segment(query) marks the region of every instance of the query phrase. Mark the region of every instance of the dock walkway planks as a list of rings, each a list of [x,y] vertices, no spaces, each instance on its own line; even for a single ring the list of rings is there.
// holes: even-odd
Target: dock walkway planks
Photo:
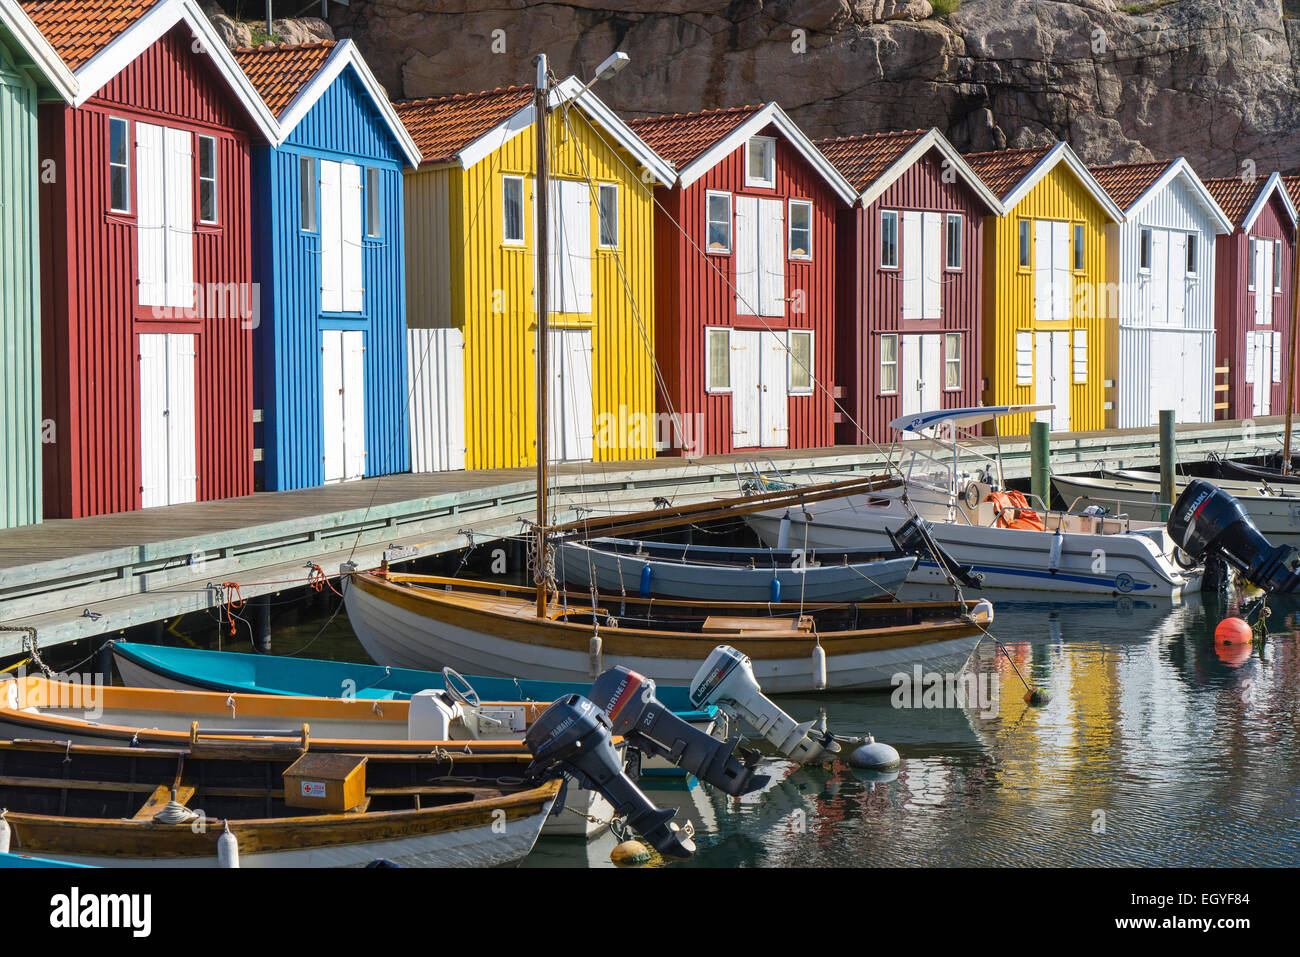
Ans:
[[[291,492],[277,492],[0,530],[0,656],[21,653],[26,634],[11,627],[34,628],[43,647],[215,607],[222,594],[209,586],[236,580],[245,599],[290,588],[277,582],[306,580],[308,562],[318,564],[334,576],[349,559],[359,567],[375,566],[387,552],[406,559],[465,547],[469,539],[460,530],[472,528],[477,540],[518,533],[534,512],[535,470],[513,469],[395,475]],[[897,461],[898,449],[846,446],[815,450],[776,450],[692,459],[663,458],[629,462],[566,464],[553,469],[561,520],[573,517],[573,504],[601,512],[649,507],[656,496],[682,502],[736,494],[738,477],[776,470],[802,475],[881,471],[887,450]],[[1051,462],[1057,473],[1087,471],[1102,463],[1115,467],[1152,464],[1158,454],[1155,428],[1054,435]],[[1204,458],[1208,451],[1244,455],[1278,447],[1283,418],[1270,416],[1252,423],[1224,422],[1178,427],[1179,457],[1188,460]],[[1007,477],[1028,475],[1028,442],[1018,439],[1002,443]]]

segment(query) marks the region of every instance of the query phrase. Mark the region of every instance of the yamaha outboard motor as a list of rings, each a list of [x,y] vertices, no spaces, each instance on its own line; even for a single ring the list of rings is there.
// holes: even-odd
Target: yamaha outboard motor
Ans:
[[[1297,551],[1290,546],[1273,546],[1263,536],[1236,499],[1211,483],[1201,480],[1192,480],[1173,505],[1167,524],[1167,530],[1181,548],[1197,560],[1206,560],[1217,556],[1241,573],[1249,582],[1270,593],[1291,593],[1300,590],[1300,574],[1291,566]]]
[[[690,687],[690,698],[697,707],[713,704],[746,721],[786,756],[801,764],[827,764],[841,748],[829,731],[815,731],[813,721],[798,723],[762,693],[748,657],[730,646],[721,645],[716,647],[694,677]]]
[[[962,585],[973,588],[981,588],[984,578],[983,574],[975,571],[972,566],[959,564],[934,541],[929,522],[915,515],[895,531],[886,530],[895,548],[904,554],[915,555],[921,558],[928,557],[942,568],[946,568]]]
[[[576,693],[553,701],[530,726],[523,740],[534,758],[525,775],[531,779],[544,779],[566,774],[588,789],[598,791],[612,803],[618,815],[627,817],[628,823],[664,856],[689,859],[695,852],[694,842],[671,821],[677,810],[659,810],[626,775],[611,740],[612,724],[608,716],[587,698]]]
[[[622,666],[614,666],[598,677],[591,689],[591,699],[609,715],[615,732],[648,754],[666,756],[671,763],[686,770],[730,795],[737,796],[760,789],[769,782],[771,776],[754,773],[760,756],[756,751],[745,752],[744,764],[733,755],[740,735],[722,741],[689,724],[663,705],[655,696],[656,682]]]

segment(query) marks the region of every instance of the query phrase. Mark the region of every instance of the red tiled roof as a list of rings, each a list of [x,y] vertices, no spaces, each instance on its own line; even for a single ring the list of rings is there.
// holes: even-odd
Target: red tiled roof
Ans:
[[[1041,147],[1002,150],[965,154],[964,158],[986,185],[1000,200],[1004,200],[1021,181],[1047,154],[1054,147],[1045,146]]]
[[[1266,176],[1250,181],[1234,176],[1209,179],[1203,181],[1206,189],[1218,204],[1234,227],[1240,226],[1267,181]]]
[[[909,149],[928,132],[926,129],[865,134],[820,140],[815,144],[859,194],[863,193]]]
[[[629,121],[628,125],[643,139],[652,150],[680,170],[692,163],[762,109],[763,105],[755,105],[643,118]]]
[[[278,117],[297,95],[322,68],[337,44],[332,40],[311,43],[272,45],[253,48],[235,48],[232,53],[273,114]]]
[[[160,0],[22,0],[21,7],[71,70],[76,71],[130,27]]]
[[[463,149],[529,104],[534,96],[534,86],[521,85],[480,92],[393,103],[397,113],[423,155],[423,164],[436,164],[449,162]]]
[[[1175,159],[1151,162],[1116,164],[1105,166],[1090,167],[1089,171],[1120,208],[1126,211],[1175,163]]]
[[[1288,175],[1281,178],[1292,202],[1295,206],[1300,207],[1300,175]]]

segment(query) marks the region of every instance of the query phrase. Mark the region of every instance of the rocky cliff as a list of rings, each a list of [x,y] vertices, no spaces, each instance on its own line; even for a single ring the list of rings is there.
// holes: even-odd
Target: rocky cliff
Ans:
[[[622,48],[633,58],[630,67],[598,91],[611,105],[634,116],[777,99],[814,136],[937,125],[963,149],[1029,145],[1065,138],[1090,162],[1185,154],[1204,174],[1233,174],[1252,162],[1259,171],[1300,169],[1300,22],[1285,16],[1280,0],[1164,0],[1121,7],[1106,0],[747,0],[352,0],[332,10],[329,24],[338,37],[353,37],[394,97],[426,96],[530,81],[532,54],[546,50],[557,73],[587,74],[609,51]]]

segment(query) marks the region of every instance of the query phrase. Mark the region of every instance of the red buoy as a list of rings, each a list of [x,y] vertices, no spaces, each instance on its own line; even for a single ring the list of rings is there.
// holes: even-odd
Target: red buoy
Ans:
[[[1215,631],[1215,642],[1219,645],[1251,645],[1253,638],[1253,633],[1249,623],[1238,617],[1228,617],[1220,622]]]

